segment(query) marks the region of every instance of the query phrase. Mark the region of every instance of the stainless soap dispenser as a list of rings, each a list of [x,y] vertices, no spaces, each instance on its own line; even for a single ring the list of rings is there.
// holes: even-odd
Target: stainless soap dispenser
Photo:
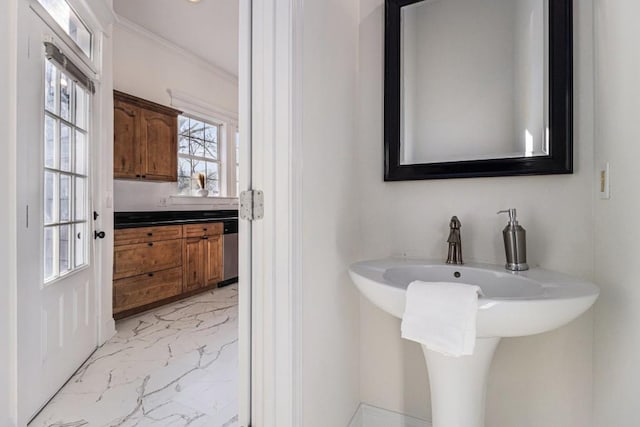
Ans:
[[[503,236],[505,248],[506,260],[505,269],[512,271],[524,271],[530,269],[526,261],[526,232],[524,228],[518,224],[516,217],[516,209],[513,208],[499,211],[498,214],[503,213],[509,213],[509,222],[503,230]]]

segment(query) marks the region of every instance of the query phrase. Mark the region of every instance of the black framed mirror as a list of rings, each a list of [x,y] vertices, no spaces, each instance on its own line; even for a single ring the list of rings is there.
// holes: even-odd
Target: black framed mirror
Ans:
[[[384,181],[573,173],[573,61],[572,0],[385,0],[384,112]]]

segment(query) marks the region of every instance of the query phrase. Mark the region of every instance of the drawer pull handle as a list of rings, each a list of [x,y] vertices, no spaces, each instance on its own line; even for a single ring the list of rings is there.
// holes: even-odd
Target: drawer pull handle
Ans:
[[[153,277],[154,275],[154,273],[148,273],[149,278],[150,277]]]
[[[150,242],[148,244],[149,247],[153,246],[153,244],[154,243]]]
[[[154,233],[151,232],[147,233],[147,236],[151,237],[153,234]]]
[[[208,236],[202,236],[203,241],[204,240],[207,240],[208,238]]]
[[[207,228],[203,228],[203,231],[207,231]]]

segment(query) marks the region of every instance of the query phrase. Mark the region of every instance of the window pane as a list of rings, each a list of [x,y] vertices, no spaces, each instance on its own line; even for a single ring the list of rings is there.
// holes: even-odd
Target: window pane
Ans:
[[[71,38],[84,53],[90,58],[91,56],[91,42],[92,34],[65,0],[37,0]]]
[[[206,164],[207,162],[194,159],[192,161],[192,177],[196,177],[198,173],[202,173],[206,175]],[[197,183],[196,183],[194,188],[198,187]]]
[[[178,189],[179,193],[183,194],[187,194],[190,192],[191,188],[191,178],[189,177],[178,177]]]
[[[71,248],[73,244],[70,240],[71,225],[64,225],[59,227],[59,274],[61,275],[67,272],[71,269]]]
[[[70,197],[71,191],[71,178],[67,175],[60,175],[60,196],[59,200],[60,208],[60,222],[65,222],[71,220],[70,216],[71,212],[71,201]]]
[[[49,111],[55,113],[57,112],[57,91],[58,73],[56,67],[50,62],[46,60],[45,77],[45,108]]]
[[[77,267],[81,266],[85,264],[85,248],[86,246],[85,241],[87,237],[86,232],[86,223],[75,224],[74,237],[75,235],[75,259],[74,266]]]
[[[60,169],[64,171],[71,171],[71,128],[67,125],[60,123]]]
[[[217,143],[217,138],[218,128],[219,127],[206,124],[204,130],[204,139],[207,141],[216,141]]]
[[[189,154],[189,140],[187,137],[180,135],[178,139],[178,153],[181,154]]]
[[[75,99],[75,116],[73,122],[75,125],[84,130],[87,130],[88,100],[88,96],[85,90],[78,85],[74,85]]]
[[[204,128],[205,126],[203,122],[190,118],[190,136],[193,138],[204,139]]]
[[[45,147],[44,153],[45,165],[47,167],[54,168],[57,166],[56,163],[57,157],[55,147],[56,125],[56,120],[50,117],[45,115],[44,143]]]
[[[205,153],[205,157],[211,158],[217,160],[218,158],[218,146],[217,142],[206,142],[205,145],[206,150]]]
[[[219,181],[218,164],[213,162],[207,162],[206,166],[207,170],[207,178],[206,187],[212,195],[218,195],[220,191],[219,190]]]
[[[189,118],[185,116],[179,116],[178,129],[179,127],[179,134],[186,135],[188,136],[189,132]]]
[[[178,167],[178,176],[181,177],[186,177],[191,178],[192,173],[191,172],[191,160],[187,158],[179,158]]]
[[[64,73],[60,73],[60,116],[67,121],[71,121],[71,86],[72,82],[70,78],[65,75]]]
[[[54,249],[56,245],[54,233],[54,227],[48,227],[44,229],[44,275],[45,281],[50,279],[55,276],[54,267],[54,257],[55,259]]]
[[[194,156],[201,157],[205,157],[204,141],[201,139],[190,138],[190,154]]]
[[[86,194],[86,178],[75,178],[75,216],[74,220],[85,220],[87,215]]]
[[[75,172],[79,174],[86,174],[86,153],[85,149],[86,145],[86,136],[80,131],[76,130],[75,135]]]
[[[45,171],[44,192],[44,221],[46,225],[57,221],[56,206],[55,202],[57,198],[56,195],[55,188],[57,180],[57,174],[51,172]]]

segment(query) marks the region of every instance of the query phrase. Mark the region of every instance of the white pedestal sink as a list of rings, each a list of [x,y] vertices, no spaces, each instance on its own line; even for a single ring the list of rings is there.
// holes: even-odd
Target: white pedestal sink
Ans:
[[[406,287],[414,280],[441,282],[454,282],[479,285],[484,295],[479,299],[477,322],[477,336],[474,355],[456,358],[443,355],[423,348],[429,374],[432,404],[433,427],[484,427],[484,406],[488,373],[495,350],[502,337],[524,336],[546,332],[564,325],[584,313],[597,299],[600,291],[595,284],[565,275],[537,268],[522,272],[510,272],[499,266],[480,264],[448,265],[441,262],[400,258],[388,258],[354,263],[349,270],[351,278],[361,293],[375,305],[396,317],[401,318],[404,312]]]

